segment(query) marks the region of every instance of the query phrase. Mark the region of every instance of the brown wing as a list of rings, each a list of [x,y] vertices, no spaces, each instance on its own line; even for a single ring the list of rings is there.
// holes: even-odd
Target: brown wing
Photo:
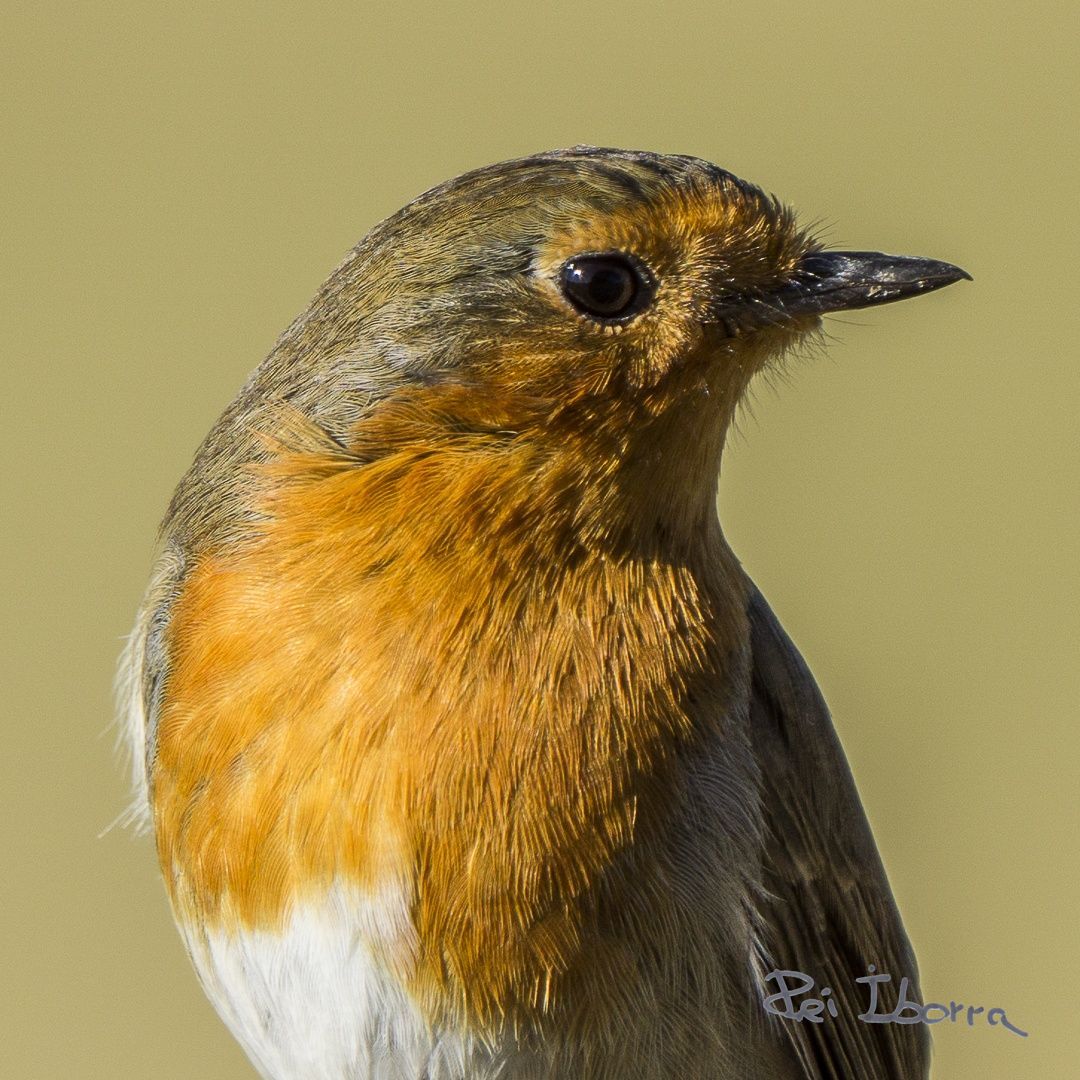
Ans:
[[[892,1009],[901,975],[910,978],[909,999],[920,1002],[916,964],[845,757],[825,703],[808,668],[761,595],[752,588],[749,610],[753,658],[751,713],[752,740],[763,779],[763,802],[767,830],[763,883],[767,893],[761,909],[766,967],[806,972],[821,986],[830,986],[839,1013],[820,1024],[779,1019],[805,1077],[856,1080],[920,1080],[928,1075],[930,1050],[925,1024],[870,1023],[857,1019],[869,1003],[868,985],[854,983],[872,965],[894,978],[882,991],[881,1013]]]

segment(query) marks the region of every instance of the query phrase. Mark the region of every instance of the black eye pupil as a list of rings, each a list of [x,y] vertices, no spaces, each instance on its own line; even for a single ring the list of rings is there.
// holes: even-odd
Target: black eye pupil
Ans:
[[[562,286],[567,299],[579,310],[588,315],[605,319],[621,318],[638,310],[643,284],[640,273],[628,260],[621,256],[579,256],[566,263],[562,272]]]
[[[594,308],[607,312],[620,310],[633,295],[633,280],[623,267],[608,265],[575,268],[570,279],[577,290]]]

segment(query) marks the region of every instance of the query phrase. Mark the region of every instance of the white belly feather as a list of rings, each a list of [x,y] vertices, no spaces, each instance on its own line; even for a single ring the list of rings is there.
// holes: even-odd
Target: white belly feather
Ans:
[[[207,995],[266,1080],[459,1080],[464,1075],[495,1078],[509,1076],[485,1049],[462,1037],[431,1031],[386,958],[391,954],[406,969],[413,951],[413,934],[403,893],[396,887],[372,894],[336,885],[321,902],[297,907],[283,931],[206,932],[187,926],[181,927]]]

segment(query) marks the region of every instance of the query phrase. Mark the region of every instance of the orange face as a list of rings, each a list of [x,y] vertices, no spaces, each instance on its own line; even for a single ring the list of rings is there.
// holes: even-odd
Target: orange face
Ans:
[[[758,328],[769,341],[738,342],[713,311],[728,295],[773,289],[791,275],[808,246],[787,213],[767,199],[722,185],[701,190],[674,190],[646,206],[632,205],[560,228],[538,246],[513,328],[482,368],[502,385],[518,385],[550,400],[598,396],[618,390],[638,401],[660,397],[671,378],[692,365],[696,377],[720,385],[729,380],[742,389],[747,370],[807,325]],[[636,289],[647,294],[629,318],[604,320],[578,308],[567,298],[566,269],[593,259],[601,262],[624,258],[640,279]]]

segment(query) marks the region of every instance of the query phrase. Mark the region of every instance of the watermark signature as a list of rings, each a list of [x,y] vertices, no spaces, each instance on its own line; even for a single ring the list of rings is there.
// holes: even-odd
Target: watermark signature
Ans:
[[[893,981],[890,974],[876,972],[875,965],[869,965],[867,975],[856,978],[854,982],[868,986],[868,1003],[865,1011],[856,1016],[860,1021],[877,1024],[935,1024],[943,1022],[957,1023],[964,1016],[969,1027],[975,1026],[977,1016],[981,1016],[986,1024],[993,1027],[1001,1026],[1016,1035],[1027,1038],[1029,1033],[1010,1022],[1003,1008],[971,1005],[950,1001],[948,1005],[935,1002],[921,1003],[909,998],[909,978],[900,978],[897,1005],[889,1011],[879,1011],[883,1007],[878,988]],[[815,980],[805,972],[775,969],[765,976],[765,984],[775,984],[776,992],[763,997],[763,1006],[766,1012],[797,1022],[824,1023],[828,1017],[838,1017],[838,1005],[831,987],[826,986],[818,990]]]

